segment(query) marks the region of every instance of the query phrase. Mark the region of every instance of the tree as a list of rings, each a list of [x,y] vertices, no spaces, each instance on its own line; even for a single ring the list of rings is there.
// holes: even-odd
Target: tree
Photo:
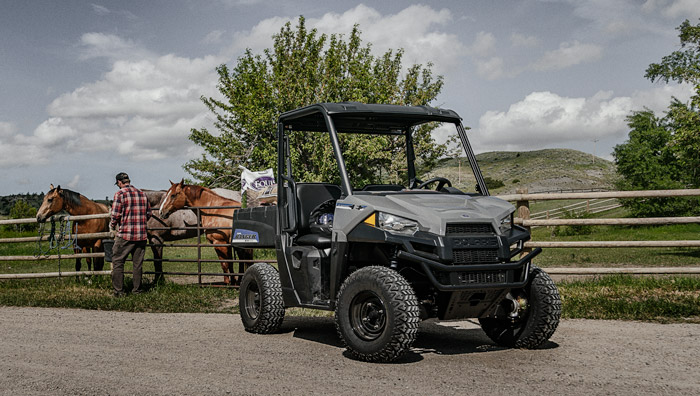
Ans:
[[[17,200],[10,211],[9,216],[12,219],[20,219],[35,218],[37,213],[37,209],[28,204],[25,200]],[[31,231],[36,230],[38,224],[16,224],[11,226],[13,229],[20,232],[25,231]]]
[[[319,34],[315,29],[307,30],[304,17],[300,17],[295,28],[288,22],[273,38],[274,46],[257,55],[248,49],[231,70],[225,63],[217,68],[219,79],[217,87],[224,99],[202,98],[203,102],[216,117],[217,133],[211,133],[205,128],[191,130],[190,139],[206,150],[200,159],[189,161],[184,169],[207,186],[240,187],[238,164],[253,169],[276,168],[277,149],[276,120],[280,113],[318,102],[356,101],[366,103],[387,103],[405,105],[426,105],[435,99],[442,87],[443,78],[432,74],[432,65],[413,65],[405,71],[402,66],[402,50],[390,50],[378,57],[372,56],[370,44],[363,45],[357,24],[346,42],[341,35]],[[352,182],[358,185],[375,182],[381,173],[391,175],[397,179],[403,177],[406,160],[399,140],[391,137],[343,136],[341,142],[347,167],[355,171]],[[334,161],[324,161],[333,155],[327,134],[292,133],[290,147],[297,178],[307,181],[337,180],[338,174]],[[446,151],[446,145],[437,145],[429,133],[436,126],[426,125],[415,131],[414,140],[419,164],[423,169],[432,167]]]
[[[689,102],[685,104],[674,97],[664,117],[658,117],[649,109],[633,112],[627,119],[630,130],[628,141],[615,147],[614,154],[617,171],[623,177],[617,186],[624,190],[696,188],[700,186],[700,25],[692,26],[687,19],[678,27],[682,49],[662,58],[660,63],[651,64],[646,71],[645,77],[653,81],[676,82],[693,84],[695,91]],[[694,214],[698,212],[699,199],[667,199],[626,200],[622,203],[636,216],[665,216]]]
[[[668,126],[672,133],[670,144],[677,147],[680,162],[687,168],[686,184],[696,187],[700,187],[700,24],[693,26],[686,20],[678,27],[681,49],[662,58],[660,63],[651,64],[646,71],[645,77],[653,82],[658,80],[666,82],[673,81],[692,84],[695,91],[688,104],[683,103],[674,98],[670,106],[666,117]]]

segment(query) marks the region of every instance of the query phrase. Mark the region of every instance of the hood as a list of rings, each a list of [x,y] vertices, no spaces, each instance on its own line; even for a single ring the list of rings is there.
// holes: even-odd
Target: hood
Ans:
[[[500,220],[516,210],[511,203],[498,198],[487,196],[473,196],[457,194],[447,194],[435,192],[398,192],[396,193],[361,194],[355,194],[339,202],[353,205],[369,215],[373,212],[384,212],[414,220],[419,222],[422,230],[445,236],[446,224],[451,223],[491,223],[497,231]]]

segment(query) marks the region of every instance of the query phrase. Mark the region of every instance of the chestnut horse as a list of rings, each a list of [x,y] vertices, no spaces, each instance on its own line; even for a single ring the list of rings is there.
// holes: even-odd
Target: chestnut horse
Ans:
[[[201,207],[234,206],[240,208],[242,202],[222,197],[206,187],[191,185],[185,185],[182,181],[178,183],[172,183],[160,207],[160,216],[166,219],[176,211],[185,207]],[[232,221],[235,208],[225,209],[200,209],[202,227],[206,228],[205,233],[207,240],[214,245],[220,245],[214,247],[221,262],[221,266],[224,273],[233,273],[233,262],[223,260],[233,260],[232,249],[230,242],[232,233]],[[236,252],[239,259],[252,259],[252,252],[249,250],[236,248]],[[224,283],[229,284],[233,281],[232,277],[224,276]]]
[[[163,253],[163,242],[168,242],[192,238],[197,236],[197,217],[193,210],[178,210],[171,214],[166,218],[161,217],[158,209],[161,205],[166,196],[167,190],[154,190],[142,189],[148,200],[153,212],[147,224],[147,236],[153,254],[155,275],[155,281],[157,282],[163,279],[162,271]],[[240,202],[241,194],[238,192],[220,188],[216,188],[211,190],[221,196],[229,198]]]
[[[95,202],[76,192],[58,187],[55,188],[51,183],[50,190],[45,196],[42,204],[37,213],[37,221],[42,224],[51,216],[63,210],[67,211],[71,216],[109,213],[110,209],[106,205]],[[74,222],[72,232],[76,234],[83,234],[103,232],[109,232],[109,218],[83,220]],[[91,252],[95,253],[103,251],[101,239],[84,239],[78,240],[78,246],[80,247],[75,249],[75,253],[87,253]],[[104,258],[95,258],[94,270],[99,271],[103,269],[104,262]],[[81,259],[77,257],[75,267],[77,272],[81,270]],[[89,269],[91,269],[91,258],[85,258]]]

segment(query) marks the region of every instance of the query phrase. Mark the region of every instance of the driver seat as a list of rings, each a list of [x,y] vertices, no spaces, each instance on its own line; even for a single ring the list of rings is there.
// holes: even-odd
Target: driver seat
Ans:
[[[327,183],[297,183],[296,187],[299,220],[297,244],[302,245],[313,246],[320,249],[330,248],[331,244],[331,237],[312,232],[310,225],[310,219],[312,211],[322,203],[331,200],[336,200],[340,198],[341,194],[341,190],[339,186]]]

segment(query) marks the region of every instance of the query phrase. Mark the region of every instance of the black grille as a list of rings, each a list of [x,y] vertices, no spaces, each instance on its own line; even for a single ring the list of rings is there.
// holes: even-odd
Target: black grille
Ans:
[[[457,234],[476,234],[493,233],[493,229],[491,224],[487,223],[465,223],[461,224],[447,224],[446,229],[446,235]]]
[[[455,249],[453,252],[453,260],[455,264],[483,264],[498,263],[499,261],[497,249]]]
[[[482,284],[486,285],[491,284],[504,283],[508,283],[508,271],[480,271],[478,272],[468,272],[446,273],[441,273],[437,274],[437,277],[442,284],[460,285],[475,284]]]
[[[487,272],[467,273],[458,273],[457,275],[459,283],[466,284],[482,284],[505,283],[507,280],[506,271],[491,271]]]

